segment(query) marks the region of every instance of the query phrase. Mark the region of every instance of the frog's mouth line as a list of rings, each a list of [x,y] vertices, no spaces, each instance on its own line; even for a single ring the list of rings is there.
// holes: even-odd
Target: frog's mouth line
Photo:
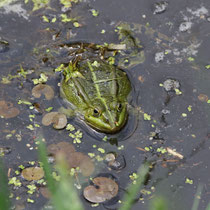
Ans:
[[[125,124],[126,120],[121,124],[117,123],[119,125],[112,127],[107,123],[105,123],[100,120],[100,119],[98,120],[94,119],[95,123],[97,123],[96,125],[89,121],[86,121],[86,122],[89,126],[95,128],[93,129],[97,130],[101,132],[108,133],[115,133],[121,129]],[[92,118],[91,116],[89,119]],[[103,123],[103,126],[101,126],[102,124]]]
[[[125,107],[120,114],[119,117],[118,121],[115,122],[114,125],[110,126],[112,125],[109,123],[104,122],[102,119],[92,116],[85,116],[85,120],[88,125],[101,132],[108,133],[115,133],[121,129],[126,124],[128,116],[127,109],[126,107]]]

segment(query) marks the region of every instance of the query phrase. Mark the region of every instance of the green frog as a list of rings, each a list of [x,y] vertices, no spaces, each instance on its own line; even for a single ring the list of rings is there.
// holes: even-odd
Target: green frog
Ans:
[[[101,132],[108,133],[115,133],[121,130],[126,123],[128,117],[127,102],[127,98],[131,90],[131,84],[129,79],[126,73],[122,70],[113,65],[111,65],[102,59],[98,57],[92,57],[83,59],[81,58],[71,62],[64,68],[62,80],[60,85],[60,89],[61,97],[69,104],[71,109],[82,118],[83,121],[94,129]]]

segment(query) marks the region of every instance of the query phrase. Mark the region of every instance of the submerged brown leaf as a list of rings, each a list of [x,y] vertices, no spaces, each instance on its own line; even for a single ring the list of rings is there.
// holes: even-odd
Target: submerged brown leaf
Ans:
[[[85,188],[83,192],[84,197],[89,201],[95,203],[100,203],[104,202],[113,198],[118,194],[118,190],[119,188],[117,183],[113,180],[109,178],[105,177],[97,177],[93,179],[93,181],[94,185],[90,185]],[[97,187],[93,186],[96,185]]]
[[[204,94],[200,94],[199,96],[198,94],[198,99],[203,102],[207,102],[208,100],[208,96]]]
[[[52,112],[45,114],[42,119],[42,124],[46,126],[48,126],[53,123],[53,127],[56,129],[62,129],[66,126],[67,122],[67,118],[65,114],[60,113],[56,112]]]
[[[58,161],[60,154],[64,155],[64,157],[67,163],[69,169],[79,167],[79,169],[83,176],[89,176],[94,172],[95,168],[95,167],[90,157],[80,152],[76,152],[74,146],[71,144],[67,142],[61,142],[57,144],[52,144],[47,147],[48,154],[54,157],[56,161],[57,159]]]
[[[76,152],[74,146],[71,144],[67,142],[60,142],[57,144],[52,144],[47,147],[48,154],[49,154],[55,157],[60,153],[63,153],[65,156],[66,157],[75,152]]]
[[[39,84],[35,86],[32,90],[32,95],[36,98],[40,98],[42,94],[44,95],[47,100],[51,100],[54,96],[54,91],[51,86],[44,84]]]
[[[95,167],[90,157],[80,152],[76,152],[71,154],[67,157],[67,161],[69,168],[75,168],[79,167],[79,170],[80,168],[82,174],[84,175],[82,176],[89,176],[94,172],[95,168]]]
[[[23,178],[29,181],[36,180],[36,181],[42,179],[44,176],[44,172],[42,168],[38,167],[30,167],[23,169],[23,170],[21,174]]]
[[[57,112],[52,112],[45,114],[42,119],[42,123],[44,126],[48,126],[53,122],[53,118],[59,113]]]
[[[54,116],[53,121],[53,127],[56,129],[64,129],[62,128],[66,127],[67,123],[67,119],[66,115],[62,113],[58,113],[58,114]]]
[[[18,108],[12,106],[14,105],[10,102],[2,101],[0,101],[0,115],[7,119],[10,118],[16,117],[20,112]]]

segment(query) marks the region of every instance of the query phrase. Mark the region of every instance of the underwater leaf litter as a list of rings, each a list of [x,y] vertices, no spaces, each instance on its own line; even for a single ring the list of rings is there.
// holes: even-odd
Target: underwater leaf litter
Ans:
[[[13,103],[4,101],[0,101],[0,116],[1,116],[7,119],[9,118],[13,118],[17,116],[17,114],[18,116],[20,112],[19,109],[13,106]]]
[[[44,95],[47,100],[52,100],[50,99],[54,98],[54,93],[53,89],[48,85],[40,84],[36,86],[32,89],[32,95],[36,98],[40,98],[42,94]]]
[[[52,144],[47,147],[48,154],[55,159],[55,161],[60,157],[58,156],[63,155],[66,162],[67,166],[70,170],[73,169],[77,169],[77,173],[80,172],[81,172],[83,176],[91,176],[94,171],[94,164],[90,158],[86,155],[80,152],[76,152],[76,151],[73,145],[69,143],[65,142],[60,142],[57,144]]]
[[[42,179],[44,177],[44,173],[42,168],[38,167],[30,167],[23,169],[23,171],[21,173],[22,177],[27,180],[29,181],[36,180],[36,181]]]
[[[46,114],[45,114],[42,119],[42,124],[46,126],[48,126],[52,124],[55,129],[61,129],[65,128],[67,124],[67,120],[66,115],[63,114],[58,112],[51,112]]]
[[[90,185],[86,187],[85,188],[83,192],[84,197],[89,201],[93,203],[101,203],[111,199],[115,197],[118,193],[118,184],[113,180],[109,178],[105,177],[97,177],[92,180],[92,181],[94,185]]]

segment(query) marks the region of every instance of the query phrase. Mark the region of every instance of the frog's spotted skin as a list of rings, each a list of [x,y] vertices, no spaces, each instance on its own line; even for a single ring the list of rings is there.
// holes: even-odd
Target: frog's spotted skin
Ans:
[[[120,130],[124,126],[127,119],[127,97],[131,90],[131,85],[129,80],[125,72],[99,59],[96,66],[92,61],[78,61],[77,66],[71,73],[70,79],[67,80],[65,75],[63,78],[61,84],[61,96],[65,99],[71,104],[71,108],[75,109],[75,111],[83,116],[85,122],[95,129],[99,131],[109,133],[113,133]]]

